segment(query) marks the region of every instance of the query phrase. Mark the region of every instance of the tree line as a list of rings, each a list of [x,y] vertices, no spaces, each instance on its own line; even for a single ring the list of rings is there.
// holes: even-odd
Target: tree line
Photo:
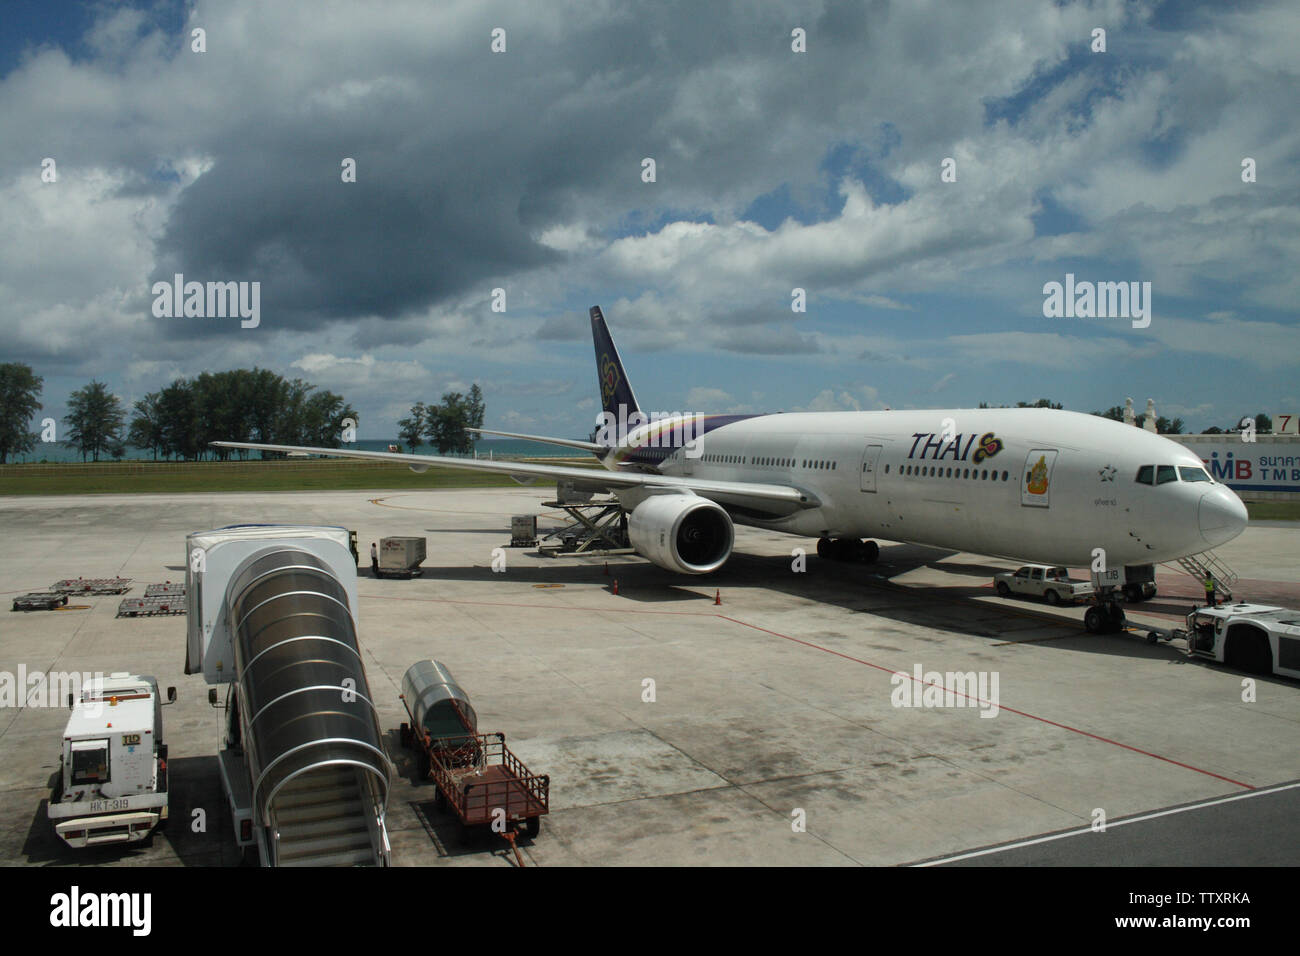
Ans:
[[[80,452],[83,461],[125,457],[127,444],[150,451],[155,458],[190,460],[248,455],[245,451],[212,448],[209,442],[221,440],[339,447],[346,422],[358,423],[358,412],[341,396],[300,379],[288,380],[264,368],[202,373],[194,378],[181,378],[133,403],[130,418],[121,400],[96,379],[69,395],[61,443]],[[0,364],[0,465],[11,456],[31,453],[40,435],[29,430],[30,419],[43,407],[40,401],[43,379],[22,363]]]
[[[466,428],[481,428],[484,420],[485,406],[480,386],[476,382],[466,395],[459,392],[444,393],[439,404],[416,403],[411,409],[411,415],[398,421],[399,438],[413,452],[424,443],[433,446],[439,454],[456,453],[471,453],[478,436]]]

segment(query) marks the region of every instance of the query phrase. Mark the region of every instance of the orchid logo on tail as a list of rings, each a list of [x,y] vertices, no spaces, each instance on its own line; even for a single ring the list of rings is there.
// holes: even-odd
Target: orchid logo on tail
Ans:
[[[608,354],[603,354],[601,358],[601,391],[604,404],[608,406],[620,381],[618,367]]]

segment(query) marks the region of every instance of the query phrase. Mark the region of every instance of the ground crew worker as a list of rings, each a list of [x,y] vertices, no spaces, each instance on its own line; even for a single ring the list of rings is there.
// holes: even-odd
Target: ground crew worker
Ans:
[[[372,542],[370,549],[370,556],[373,574],[377,577],[379,568],[378,563],[378,552],[376,543]]]
[[[1205,575],[1204,585],[1206,596],[1206,607],[1216,607],[1216,585],[1213,577],[1211,573],[1207,571]]]

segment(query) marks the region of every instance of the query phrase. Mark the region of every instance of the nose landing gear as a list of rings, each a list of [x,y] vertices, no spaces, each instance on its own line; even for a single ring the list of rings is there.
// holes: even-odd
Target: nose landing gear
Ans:
[[[1085,613],[1084,624],[1088,633],[1097,634],[1122,632],[1126,625],[1126,618],[1123,610],[1119,605],[1112,589],[1107,589],[1107,593],[1097,595],[1098,603],[1089,607]]]

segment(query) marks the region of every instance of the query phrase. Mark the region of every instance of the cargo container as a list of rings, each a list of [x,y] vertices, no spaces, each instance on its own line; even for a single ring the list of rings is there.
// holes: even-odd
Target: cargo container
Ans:
[[[537,517],[533,515],[516,515],[511,518],[511,547],[529,547],[537,544]]]
[[[381,572],[390,572],[405,576],[409,576],[420,573],[420,564],[426,559],[426,539],[422,537],[386,537],[380,539],[379,556],[379,568]]]

